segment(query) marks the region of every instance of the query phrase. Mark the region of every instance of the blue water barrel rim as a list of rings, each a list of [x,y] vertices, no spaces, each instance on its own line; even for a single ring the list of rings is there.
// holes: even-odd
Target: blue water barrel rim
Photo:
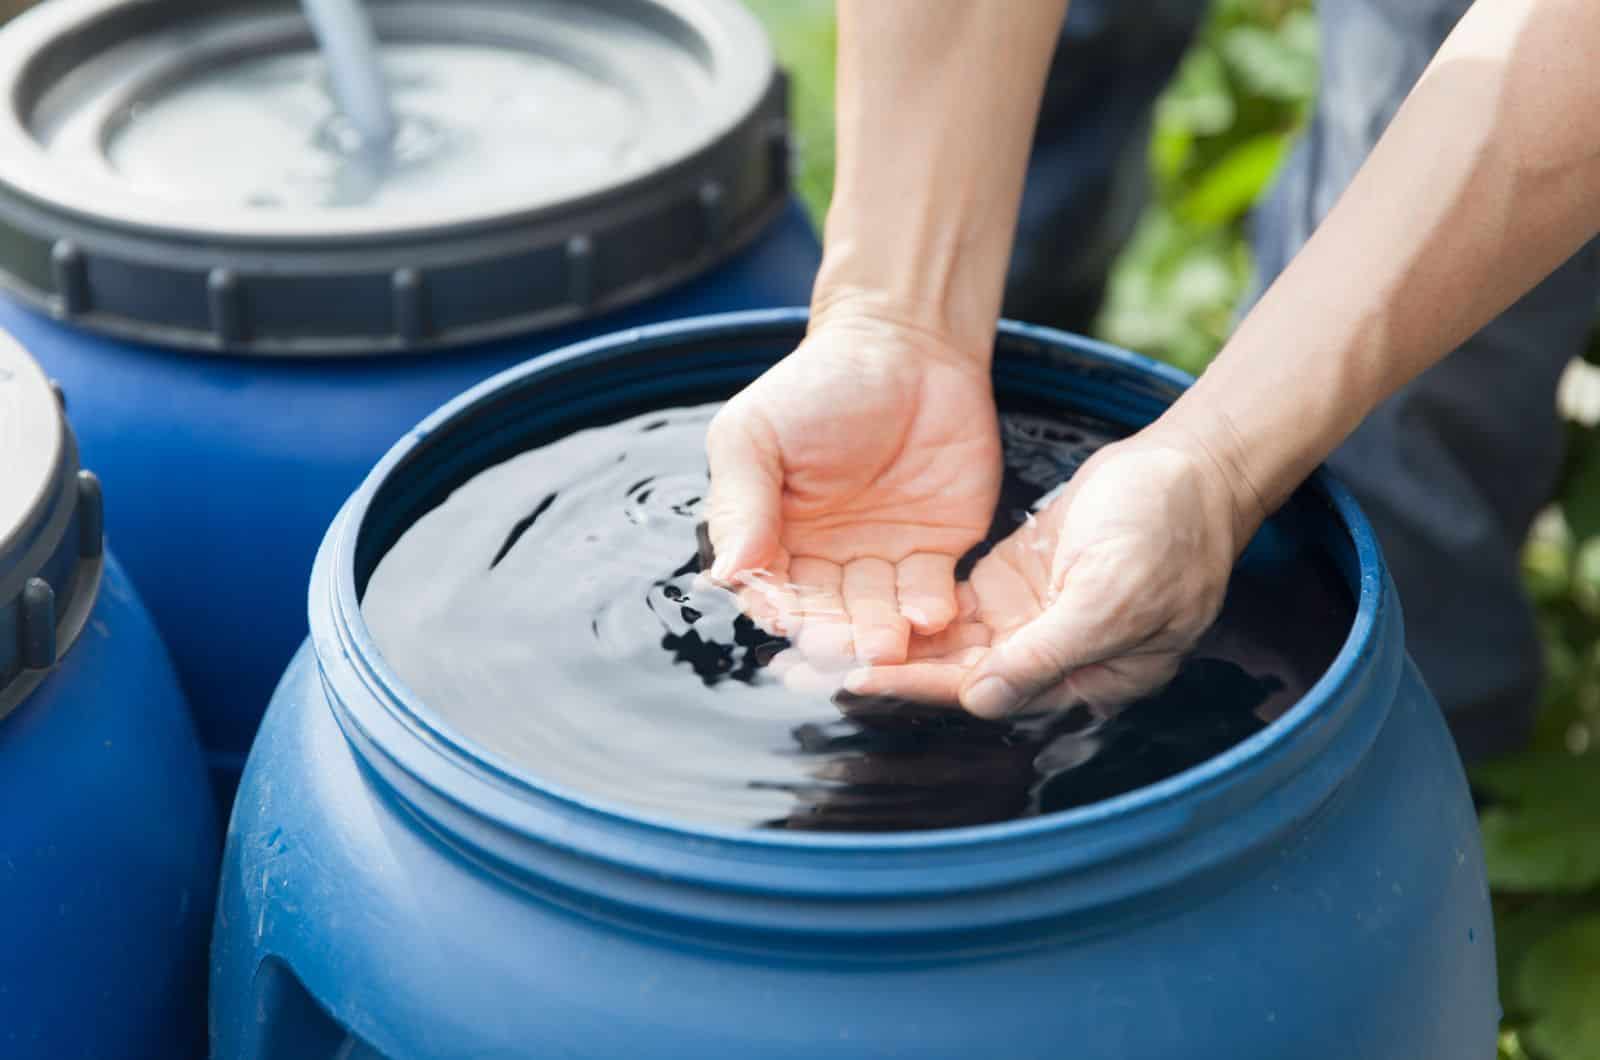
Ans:
[[[957,858],[977,844],[1011,844],[1018,857],[987,881],[994,885],[1042,870],[1064,871],[1087,866],[1090,847],[1099,861],[1170,843],[1205,820],[1221,820],[1248,802],[1294,782],[1309,814],[1338,786],[1340,769],[1306,772],[1298,768],[1345,729],[1361,728],[1343,751],[1346,766],[1358,759],[1375,735],[1400,674],[1400,649],[1380,651],[1397,616],[1374,535],[1351,496],[1323,470],[1312,477],[1309,493],[1327,506],[1353,547],[1359,576],[1355,621],[1335,661],[1304,698],[1275,723],[1222,755],[1165,781],[1100,803],[1040,818],[914,834],[840,835],[727,830],[650,817],[529,778],[454,734],[412,696],[380,656],[360,617],[355,576],[355,544],[373,497],[394,470],[444,424],[495,398],[503,389],[622,351],[729,338],[792,342],[803,333],[808,314],[800,308],[717,315],[633,330],[576,345],[496,375],[439,410],[391,450],[349,502],[324,543],[310,592],[313,639],[335,708],[358,750],[414,802],[435,794],[444,801],[433,808],[454,821],[444,827],[472,830],[474,815],[482,824],[650,872],[655,859],[629,843],[655,842],[712,853],[703,869],[728,886],[771,892],[773,881],[753,869],[750,879],[729,879],[729,860],[801,855],[833,872],[848,867],[863,894],[916,885],[909,871],[920,858]],[[1192,381],[1181,372],[1126,351],[1044,328],[1004,322],[998,340],[1003,349],[1015,342],[1156,379],[1168,401]],[[609,840],[581,827],[585,819],[607,825]],[[821,881],[789,881],[804,892]],[[1113,821],[1121,840],[1107,839]],[[867,850],[877,859],[851,858]]]
[[[367,217],[326,231],[292,216],[182,209],[142,199],[114,180],[85,178],[82,167],[58,167],[23,118],[61,75],[112,40],[192,15],[195,4],[150,5],[139,0],[66,0],[28,13],[0,31],[0,91],[17,105],[0,113],[0,236],[0,288],[33,307],[95,332],[199,352],[287,357],[368,356],[453,348],[590,318],[640,301],[723,263],[751,243],[788,202],[792,159],[786,83],[757,20],[732,0],[588,0],[675,38],[713,70],[726,98],[714,104],[716,121],[651,172],[547,204],[492,215],[446,203],[437,217]],[[400,3],[376,5],[380,22],[408,35],[493,39],[539,47],[539,17],[493,3],[443,13]],[[511,291],[496,280],[508,271],[531,278]],[[263,26],[255,36],[279,41],[283,26]],[[204,63],[207,56],[178,51],[172,61]],[[252,39],[232,45],[246,53],[262,44]],[[326,297],[307,299],[307,285],[320,287]]]

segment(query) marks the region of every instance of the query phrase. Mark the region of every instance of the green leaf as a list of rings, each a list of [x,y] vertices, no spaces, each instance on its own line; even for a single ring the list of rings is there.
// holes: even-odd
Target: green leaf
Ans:
[[[1158,186],[1165,186],[1176,183],[1194,155],[1195,137],[1192,131],[1181,123],[1172,122],[1157,126],[1153,134],[1150,146],[1150,167]]]
[[[1600,1056],[1600,914],[1591,914],[1548,934],[1530,949],[1520,963],[1512,989],[1528,1005],[1529,1025],[1523,1037],[1536,1055],[1557,1060],[1592,1060]]]
[[[1574,893],[1600,886],[1600,812],[1595,811],[1596,792],[1600,792],[1600,754],[1579,756],[1549,751],[1526,753],[1479,767],[1473,771],[1474,782],[1504,801],[1484,811],[1480,823],[1491,886],[1508,891]]]
[[[1530,540],[1525,546],[1521,557],[1523,580],[1530,594],[1536,602],[1543,603],[1560,600],[1566,597],[1571,585],[1569,557],[1569,551],[1557,542],[1545,540]]]
[[[1590,913],[1600,913],[1600,899],[1583,896],[1500,896],[1495,899],[1495,944],[1502,1000],[1507,1020],[1523,1020],[1533,1005],[1519,992],[1521,967],[1528,954],[1547,937],[1573,920]]]
[[[1243,216],[1267,187],[1282,161],[1290,144],[1289,137],[1276,133],[1269,133],[1247,140],[1233,148],[1215,165],[1205,172],[1179,204],[1178,213],[1185,221],[1205,225],[1224,224]]]
[[[1572,599],[1584,613],[1592,617],[1600,617],[1600,536],[1589,537],[1579,548],[1573,560],[1571,580]]]
[[[1234,123],[1236,108],[1222,60],[1214,51],[1202,44],[1190,51],[1180,65],[1177,74],[1156,104],[1155,121],[1158,136],[1180,130],[1191,136],[1211,136],[1226,132]]]
[[[1275,101],[1304,104],[1314,96],[1318,81],[1318,58],[1313,34],[1307,49],[1307,34],[1299,27],[1289,33],[1277,32],[1255,25],[1241,25],[1224,32],[1218,46],[1230,72],[1252,93]]]
[[[1498,1044],[1498,1060],[1531,1060],[1522,1045],[1519,1031],[1515,1029],[1502,1029]]]

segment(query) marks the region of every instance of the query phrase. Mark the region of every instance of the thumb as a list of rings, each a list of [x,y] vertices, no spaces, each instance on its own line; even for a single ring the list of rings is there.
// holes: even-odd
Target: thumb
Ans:
[[[998,720],[1019,711],[1038,695],[1056,688],[1073,670],[1099,660],[1098,646],[1091,643],[1081,619],[1059,600],[987,653],[963,683],[959,693],[959,704],[970,713],[985,719]]]
[[[781,536],[781,500],[783,484],[781,454],[771,433],[729,407],[713,420],[706,439],[711,485],[707,508],[707,529],[714,556],[711,576],[726,583],[740,572],[769,566],[778,555]]]

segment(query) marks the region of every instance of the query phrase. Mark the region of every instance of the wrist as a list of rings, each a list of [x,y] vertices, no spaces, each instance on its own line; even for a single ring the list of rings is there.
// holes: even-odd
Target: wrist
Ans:
[[[1000,312],[1009,248],[1009,231],[985,234],[981,239],[966,230],[974,219],[961,220],[961,212],[943,203],[906,200],[898,205],[870,209],[851,204],[858,198],[840,188],[828,215],[823,258],[812,293],[812,315],[865,314],[935,335],[949,346],[968,351],[987,365]]]
[[[1181,400],[1139,435],[1148,442],[1180,450],[1193,459],[1210,507],[1205,517],[1229,528],[1235,559],[1276,507],[1262,491],[1249,464],[1243,439],[1225,412],[1212,408],[1195,408]]]
[[[994,322],[983,332],[952,327],[938,305],[875,287],[838,284],[825,285],[819,281],[813,294],[808,335],[847,333],[868,340],[872,347],[904,352],[904,356],[937,360],[987,376],[993,352]]]

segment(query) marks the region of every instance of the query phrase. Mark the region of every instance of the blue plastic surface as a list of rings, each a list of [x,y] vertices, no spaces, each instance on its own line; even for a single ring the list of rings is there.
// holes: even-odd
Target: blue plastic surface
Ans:
[[[76,330],[0,296],[0,327],[11,331],[63,387],[77,425],[84,465],[95,469],[105,486],[107,528],[170,648],[225,804],[275,682],[306,632],[304,592],[317,545],[338,507],[390,446],[430,411],[475,383],[514,364],[590,335],[679,316],[807,301],[820,250],[801,208],[793,203],[765,234],[726,264],[668,294],[584,324],[509,342],[422,355],[310,360],[213,357],[128,343]]]
[[[53,672],[0,726],[0,874],[0,1055],[10,1060],[167,1059],[203,1056],[206,957],[218,855],[218,832],[201,752],[167,654],[125,574],[109,556],[89,622]]]
[[[393,534],[451,484],[509,447],[639,409],[729,392],[793,345],[804,317],[768,312],[635,331],[520,367],[460,398],[393,449],[345,507],[324,541],[310,585],[311,638],[287,669],[249,760],[229,830],[214,938],[210,1018],[215,1056],[232,1058],[789,1057],[1294,1058],[1298,1060],[1490,1060],[1499,1016],[1487,885],[1467,785],[1437,707],[1405,657],[1399,608],[1372,534],[1350,497],[1321,475],[1258,537],[1242,562],[1268,564],[1298,548],[1328,549],[1348,578],[1358,617],[1330,672],[1284,717],[1220,757],[1154,786],[1055,816],[939,832],[866,835],[723,831],[650,818],[542,784],[459,737],[405,689],[377,652],[359,616],[358,588]],[[1185,385],[1178,374],[1100,344],[1008,325],[996,364],[997,387],[1138,425]]]

